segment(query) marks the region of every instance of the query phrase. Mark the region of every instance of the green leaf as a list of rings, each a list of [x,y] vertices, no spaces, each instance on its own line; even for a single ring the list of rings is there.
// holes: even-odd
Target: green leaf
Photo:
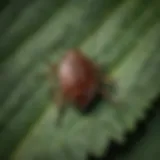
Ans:
[[[126,1],[110,1],[102,0],[98,2],[96,0],[86,1],[78,1],[74,0],[66,1],[55,1],[55,2],[40,0],[31,3],[22,10],[17,11],[17,16],[13,23],[9,15],[6,24],[2,27],[12,24],[9,28],[2,30],[6,31],[0,36],[0,47],[2,52],[1,65],[1,84],[0,101],[1,105],[0,110],[0,159],[9,159],[11,154],[11,159],[21,160],[38,159],[85,160],[88,153],[92,153],[98,156],[102,155],[105,149],[105,144],[109,145],[111,140],[121,143],[125,140],[124,134],[128,131],[133,131],[136,127],[137,120],[145,118],[145,112],[149,107],[150,102],[159,91],[160,85],[160,78],[158,70],[160,61],[159,50],[159,23],[157,14],[159,10],[157,0],[151,1],[138,0]],[[118,101],[117,105],[112,105],[104,100],[99,103],[94,111],[87,116],[81,114],[70,106],[63,120],[62,127],[58,129],[55,126],[57,111],[55,102],[50,99],[48,82],[43,79],[38,78],[38,73],[47,66],[47,60],[57,62],[64,53],[64,50],[73,47],[82,48],[87,55],[96,62],[101,63],[104,68],[109,65],[111,74],[118,84],[117,97]],[[9,9],[7,14],[11,15]]]

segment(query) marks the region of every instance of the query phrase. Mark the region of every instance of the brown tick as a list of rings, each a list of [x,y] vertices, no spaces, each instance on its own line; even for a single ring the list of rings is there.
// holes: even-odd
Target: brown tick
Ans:
[[[108,76],[104,76],[102,73],[101,69],[92,61],[88,58],[78,49],[72,49],[68,51],[67,51],[61,60],[58,65],[51,65],[51,71],[50,75],[52,78],[52,83],[55,76],[58,78],[58,82],[59,90],[56,97],[56,103],[59,110],[59,112],[57,121],[57,125],[62,116],[66,107],[65,103],[70,102],[74,103],[75,106],[81,110],[85,110],[94,99],[99,94],[103,97],[108,98],[106,99],[111,100],[111,95],[109,89],[105,88],[104,85],[113,87],[113,82]]]

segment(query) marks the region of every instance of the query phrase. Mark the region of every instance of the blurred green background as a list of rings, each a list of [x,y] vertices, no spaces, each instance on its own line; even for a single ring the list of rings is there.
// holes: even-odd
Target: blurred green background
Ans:
[[[0,24],[0,109],[0,160],[48,160],[52,159],[57,160],[86,160],[89,153],[99,158],[109,150],[111,140],[122,145],[127,141],[126,133],[135,131],[137,127],[137,120],[145,121],[146,117],[146,111],[152,109],[152,101],[157,95],[160,90],[160,56],[159,52],[160,32],[160,4],[158,0],[85,0],[80,1],[76,0],[11,0],[9,1],[1,1]],[[47,70],[47,61],[57,62],[68,48],[77,47],[84,51],[86,55],[101,65],[103,70],[106,72],[108,66],[110,74],[118,83],[117,95],[114,96],[119,102],[117,106],[112,105],[105,101],[100,101],[94,111],[85,117],[72,107],[69,107],[61,128],[57,129],[54,124],[57,113],[56,105],[50,94],[50,85],[46,78],[40,78],[41,73]],[[154,122],[150,124],[149,135],[158,135],[154,130],[158,126]],[[146,138],[148,141],[152,141],[156,145],[157,141]],[[134,149],[141,154],[140,149]],[[125,155],[125,158],[132,157],[129,155]],[[154,121],[158,121],[158,114]],[[136,151],[133,151],[136,160]],[[140,147],[141,143],[138,144],[136,148]]]

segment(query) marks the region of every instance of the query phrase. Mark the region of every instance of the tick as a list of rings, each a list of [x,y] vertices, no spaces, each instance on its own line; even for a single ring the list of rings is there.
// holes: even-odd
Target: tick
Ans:
[[[110,77],[102,72],[102,68],[86,56],[85,55],[80,49],[72,49],[68,51],[67,51],[57,65],[51,65],[50,68],[50,77],[51,83],[55,83],[54,78],[57,76],[58,80],[57,84],[58,88],[55,99],[59,112],[57,119],[57,123],[58,125],[66,109],[67,108],[66,103],[70,102],[74,104],[74,106],[80,110],[85,110],[98,94],[105,98],[106,99],[111,100],[111,92],[109,88],[110,86],[114,87],[114,84]],[[105,86],[109,86],[109,87],[103,87]]]

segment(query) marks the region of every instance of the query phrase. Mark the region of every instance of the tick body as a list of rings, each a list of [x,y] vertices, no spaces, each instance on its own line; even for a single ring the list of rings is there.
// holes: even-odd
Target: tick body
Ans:
[[[111,82],[109,78],[104,77],[104,76],[101,72],[99,67],[92,61],[83,54],[80,50],[76,49],[72,49],[67,52],[61,60],[59,64],[56,68],[56,73],[58,77],[59,88],[60,92],[57,105],[60,111],[59,114],[58,118],[59,120],[66,107],[65,106],[65,102],[70,102],[74,103],[75,107],[79,108],[81,110],[85,110],[92,101],[97,94],[101,94],[101,95],[109,98],[109,96],[108,91],[103,88],[102,87],[103,84],[110,85]],[[53,71],[51,74],[53,75]],[[57,122],[59,121],[58,119]]]
[[[61,62],[59,68],[58,76],[62,93],[67,100],[74,102],[76,106],[81,108],[82,109],[88,105],[93,98],[96,93],[97,93],[99,86],[99,81],[96,68],[93,63],[83,55],[82,54],[80,51],[72,50],[68,52],[67,52],[64,58]]]

